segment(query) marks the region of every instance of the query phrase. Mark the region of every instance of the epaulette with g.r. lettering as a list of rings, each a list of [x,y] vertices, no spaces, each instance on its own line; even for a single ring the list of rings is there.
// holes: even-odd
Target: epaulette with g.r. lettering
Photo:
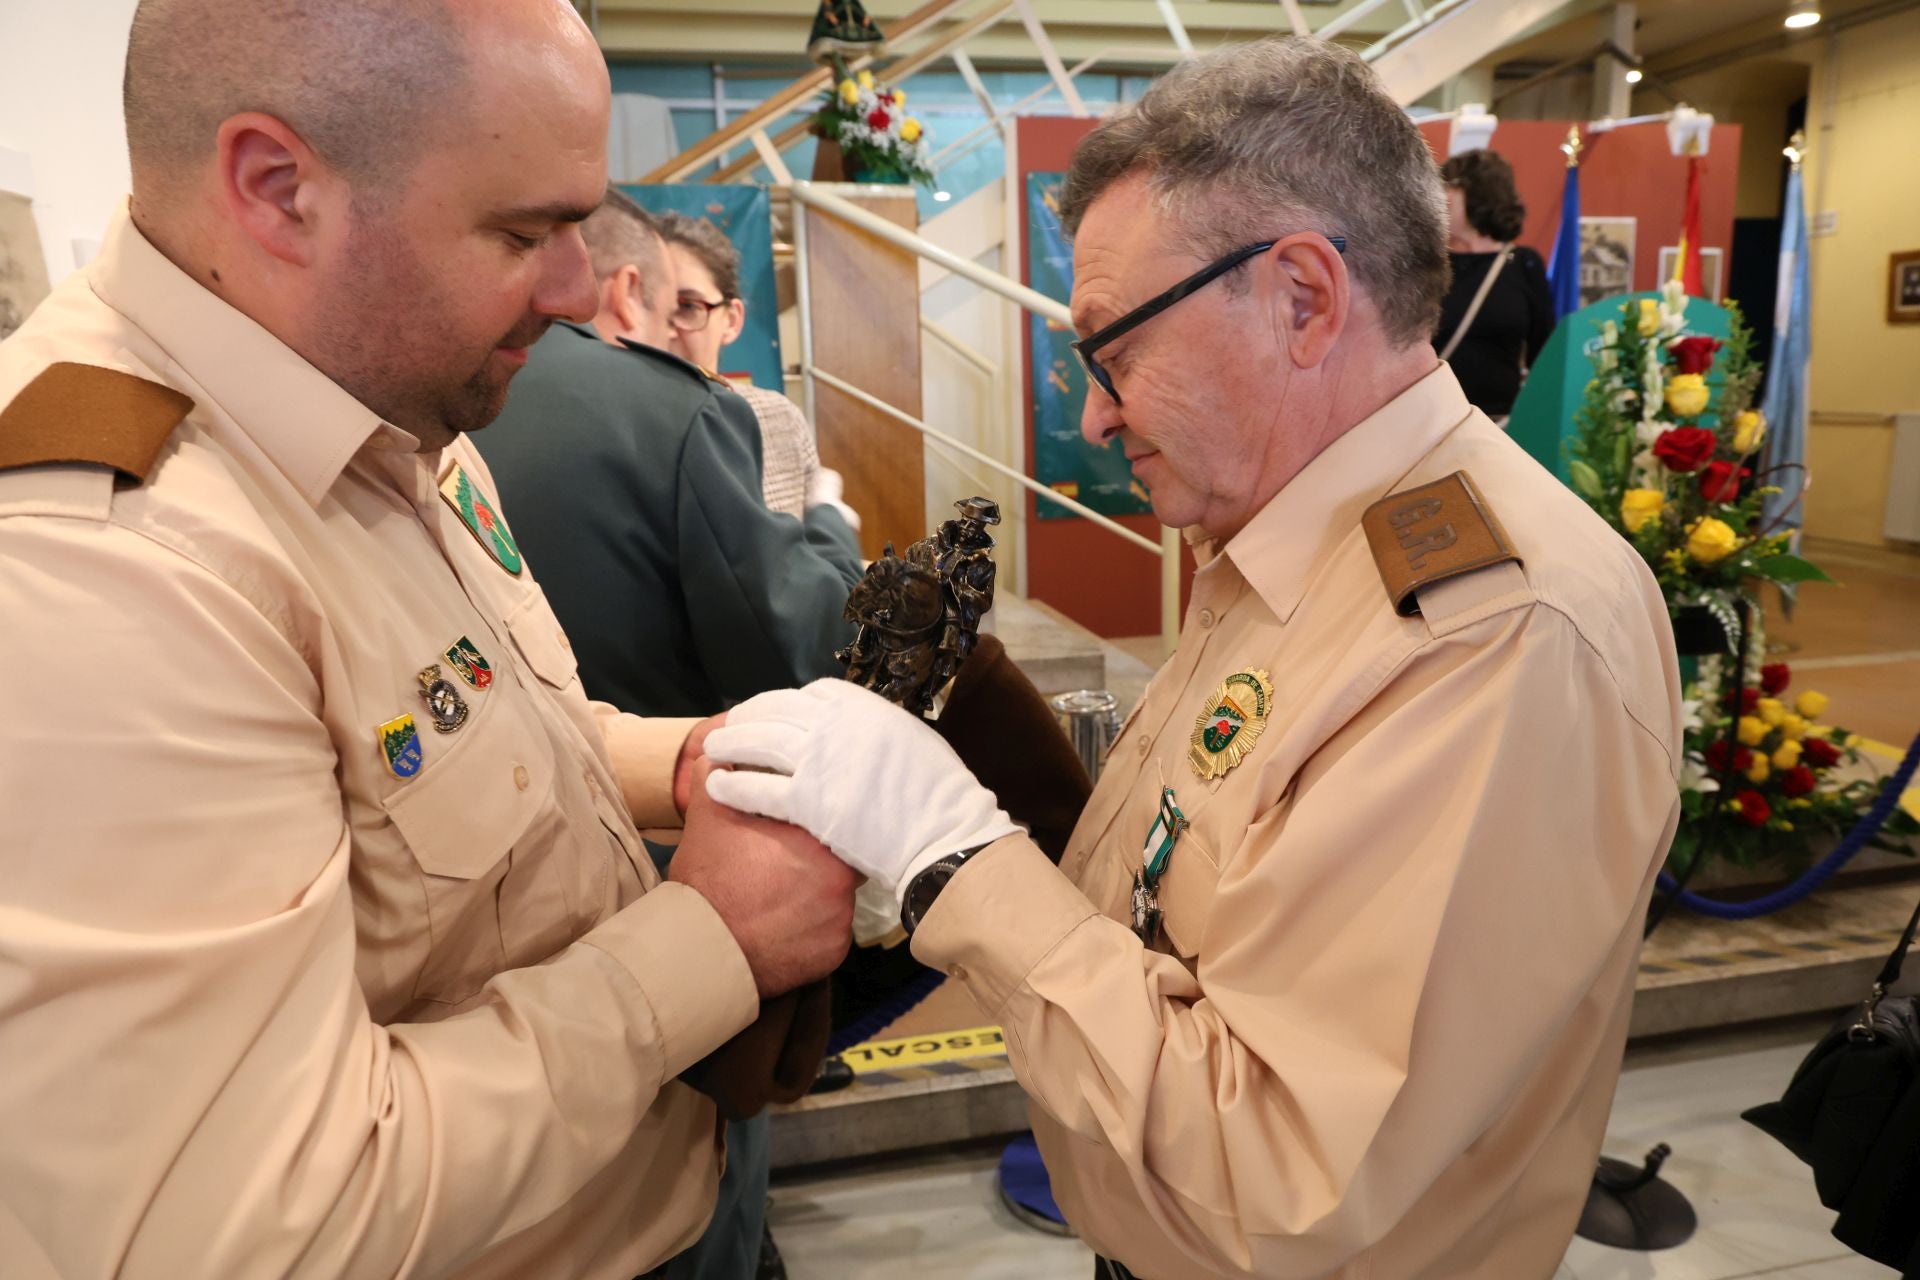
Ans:
[[[1382,499],[1368,508],[1361,521],[1390,599],[1397,613],[1408,617],[1420,612],[1417,593],[1435,583],[1519,558],[1500,523],[1463,470],[1438,480]]]
[[[167,438],[193,408],[193,400],[173,388],[115,369],[63,361],[45,368],[0,410],[0,471],[36,465],[82,463],[110,467],[138,484],[144,481]]]

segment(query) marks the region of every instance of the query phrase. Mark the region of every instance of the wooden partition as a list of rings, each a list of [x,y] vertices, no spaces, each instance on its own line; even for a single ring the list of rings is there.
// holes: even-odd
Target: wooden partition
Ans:
[[[919,311],[919,258],[818,210],[796,206],[796,217],[805,217],[814,366],[917,418],[922,416]],[[889,540],[899,549],[925,535],[924,439],[917,431],[821,382],[815,389],[816,430],[821,461],[846,477],[845,500],[863,516],[862,553],[873,559]],[[912,188],[834,187],[835,194],[908,229],[917,228],[917,207]]]

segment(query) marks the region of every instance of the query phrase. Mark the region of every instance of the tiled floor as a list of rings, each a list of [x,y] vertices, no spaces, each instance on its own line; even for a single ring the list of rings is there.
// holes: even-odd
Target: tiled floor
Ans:
[[[1819,1018],[1633,1049],[1618,1092],[1607,1153],[1635,1162],[1658,1141],[1673,1146],[1667,1178],[1690,1197],[1701,1222],[1695,1238],[1673,1250],[1655,1254],[1627,1253],[1575,1240],[1556,1280],[1722,1280],[1764,1276],[1772,1280],[1864,1280],[1893,1277],[1891,1270],[1852,1256],[1827,1233],[1832,1215],[1817,1203],[1808,1172],[1782,1148],[1737,1118],[1740,1110],[1776,1095],[1826,1021]],[[909,1275],[927,1280],[1087,1280],[1092,1256],[1076,1241],[1049,1236],[1020,1224],[998,1204],[993,1182],[998,1150],[978,1148],[869,1163],[849,1171],[776,1179],[772,1223],[793,1280],[878,1280]]]

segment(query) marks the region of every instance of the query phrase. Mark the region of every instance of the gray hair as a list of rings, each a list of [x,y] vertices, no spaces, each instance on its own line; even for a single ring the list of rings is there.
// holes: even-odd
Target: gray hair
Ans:
[[[1228,46],[1179,65],[1160,77],[1140,100],[1098,126],[1076,149],[1064,186],[1060,215],[1069,235],[1076,232],[1090,204],[1121,176],[1142,170],[1178,232],[1203,257],[1216,257],[1244,244],[1303,230],[1347,237],[1347,269],[1376,305],[1389,340],[1402,345],[1430,339],[1448,283],[1446,199],[1434,159],[1417,128],[1362,59],[1337,45],[1314,39],[1275,38]]]
[[[410,172],[416,156],[441,139],[443,122],[459,116],[471,76],[464,35],[439,0],[141,0],[132,18],[123,81],[125,124],[136,189],[148,198],[168,199],[214,153],[219,126],[235,114],[254,110],[274,116],[295,131],[325,161],[370,195],[392,189]]]
[[[739,277],[740,253],[726,234],[707,217],[697,218],[675,212],[667,212],[659,216],[658,224],[661,235],[670,244],[683,245],[704,264],[725,300],[740,298]]]
[[[654,288],[665,273],[664,247],[657,219],[617,186],[608,185],[603,203],[582,223],[582,232],[596,282],[603,282],[623,266],[634,265],[639,269],[642,301],[651,304]]]

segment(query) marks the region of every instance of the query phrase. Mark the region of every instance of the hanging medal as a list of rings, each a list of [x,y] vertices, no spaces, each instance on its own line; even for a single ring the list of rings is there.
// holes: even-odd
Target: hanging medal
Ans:
[[[1190,824],[1177,805],[1172,787],[1163,787],[1157,815],[1143,845],[1141,868],[1134,874],[1131,899],[1133,929],[1147,947],[1154,946],[1158,937],[1162,914],[1157,895],[1157,887],[1168,866],[1179,836]]]

